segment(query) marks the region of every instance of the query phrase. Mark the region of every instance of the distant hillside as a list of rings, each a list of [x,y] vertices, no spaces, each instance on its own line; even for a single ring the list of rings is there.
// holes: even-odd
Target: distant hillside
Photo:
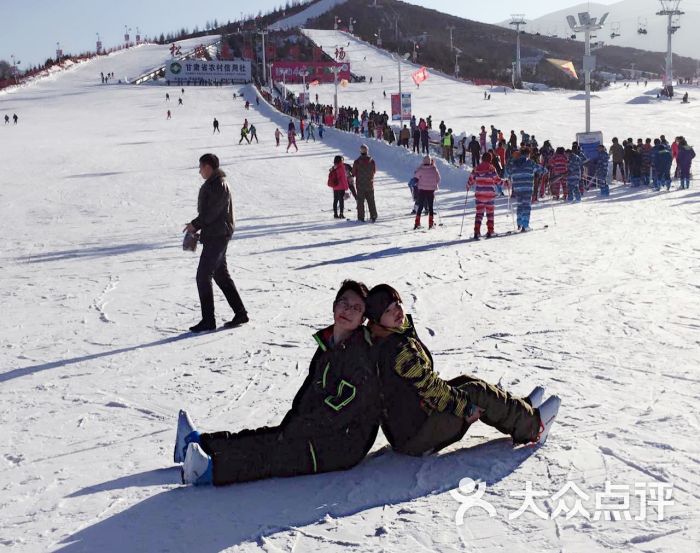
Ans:
[[[448,26],[454,26],[453,45],[461,51],[459,61],[460,77],[474,79],[491,79],[504,82],[511,81],[510,69],[515,57],[515,30],[456,17],[433,10],[395,0],[381,0],[379,9],[371,7],[368,0],[350,0],[306,23],[307,28],[333,29],[334,17],[340,17],[343,22],[354,19],[354,34],[375,45],[380,34],[384,48],[391,51],[412,52],[417,43],[417,62],[453,74],[456,54],[450,50]],[[523,66],[523,80],[540,82],[553,86],[582,89],[584,82],[571,79],[549,64],[544,58],[550,57],[572,60],[580,74],[583,51],[582,42],[534,34],[523,33],[521,37],[521,55],[525,62]],[[599,71],[620,74],[634,64],[635,69],[654,75],[661,74],[665,65],[664,54],[629,48],[607,46],[596,51]],[[694,77],[698,63],[691,58],[674,56],[674,70],[677,77]],[[605,79],[598,74],[596,85],[600,85]]]

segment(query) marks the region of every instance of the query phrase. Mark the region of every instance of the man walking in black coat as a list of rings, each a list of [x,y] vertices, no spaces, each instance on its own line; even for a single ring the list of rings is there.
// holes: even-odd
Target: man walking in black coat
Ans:
[[[196,277],[202,312],[202,320],[189,329],[193,332],[216,330],[216,325],[212,281],[212,277],[223,293],[234,312],[234,318],[223,326],[229,328],[241,325],[249,320],[244,306],[227,268],[226,251],[234,230],[234,222],[232,198],[225,174],[219,167],[219,159],[215,154],[207,153],[199,159],[199,173],[205,180],[199,191],[198,202],[198,216],[185,226],[184,230],[193,233],[200,231],[200,240],[203,246]]]
[[[468,146],[468,149],[471,154],[472,162],[472,168],[474,168],[478,165],[481,153],[481,147],[475,136],[473,136]]]

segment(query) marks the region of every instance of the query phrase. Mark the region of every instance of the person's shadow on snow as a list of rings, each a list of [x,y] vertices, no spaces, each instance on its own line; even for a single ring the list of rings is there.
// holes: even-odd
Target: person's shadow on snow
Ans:
[[[537,449],[530,447],[514,448],[510,439],[505,437],[482,444],[428,457],[417,458],[400,455],[384,448],[351,470],[311,476],[273,479],[221,487],[180,487],[159,493],[118,513],[76,532],[60,542],[58,551],[65,553],[85,552],[194,551],[201,553],[216,552],[246,542],[254,542],[278,532],[315,523],[329,515],[335,518],[344,517],[379,506],[407,502],[417,498],[458,488],[461,479],[467,477],[492,485],[507,477]],[[142,485],[167,484],[179,481],[179,468],[173,467],[125,477],[76,492],[72,497]],[[459,506],[455,501],[455,514]]]

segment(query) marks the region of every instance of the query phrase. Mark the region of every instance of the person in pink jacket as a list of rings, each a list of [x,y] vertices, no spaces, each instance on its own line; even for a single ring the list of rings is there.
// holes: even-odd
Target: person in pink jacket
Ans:
[[[344,209],[344,200],[345,194],[348,190],[349,186],[343,157],[337,154],[334,159],[334,164],[329,173],[327,185],[333,189],[333,204],[334,218],[339,219],[344,219],[345,217],[343,213]]]
[[[435,192],[439,189],[439,185],[441,178],[438,170],[434,163],[434,161],[429,155],[425,155],[422,163],[416,170],[414,175],[418,182],[417,186],[418,194],[418,206],[415,219],[414,231],[420,227],[420,220],[423,209],[427,206],[429,213],[429,229],[434,229],[434,198]]]

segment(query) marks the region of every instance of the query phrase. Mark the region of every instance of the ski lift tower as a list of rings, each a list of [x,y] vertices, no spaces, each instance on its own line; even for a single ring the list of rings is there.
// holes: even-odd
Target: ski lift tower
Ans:
[[[516,41],[516,62],[514,80],[518,83],[522,81],[521,60],[520,37],[520,26],[528,24],[527,23],[524,18],[524,14],[512,14],[510,24],[516,27],[516,32],[517,36]]]
[[[585,54],[583,60],[583,67],[585,75],[585,117],[586,133],[590,133],[590,124],[591,74],[596,66],[596,60],[595,56],[591,55],[591,33],[600,30],[603,26],[609,14],[605,13],[598,22],[597,18],[591,18],[590,12],[580,12],[578,15],[578,25],[573,15],[567,15],[567,21],[571,29],[575,33],[579,33],[583,32],[585,35]]]
[[[672,35],[681,27],[675,22],[674,24],[674,17],[677,18],[685,13],[679,10],[679,5],[681,0],[659,0],[662,8],[656,15],[668,17],[668,24],[667,28],[668,40],[666,60],[666,76],[664,85],[669,88],[669,94],[672,90],[673,80],[672,55]]]

